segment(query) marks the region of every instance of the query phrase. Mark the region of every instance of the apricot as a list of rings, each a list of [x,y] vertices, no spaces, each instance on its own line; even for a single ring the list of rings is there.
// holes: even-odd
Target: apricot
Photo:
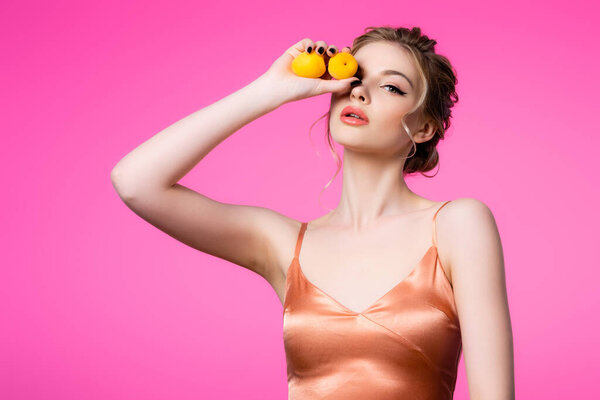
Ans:
[[[344,52],[340,52],[335,55],[329,59],[328,66],[328,71],[330,76],[338,80],[349,78],[353,76],[356,72],[358,68],[358,64],[354,57],[350,53]]]
[[[294,58],[292,62],[292,66],[293,72],[297,75],[301,77],[312,78],[319,78],[326,72],[326,68],[323,56],[315,52],[309,53],[303,52]]]

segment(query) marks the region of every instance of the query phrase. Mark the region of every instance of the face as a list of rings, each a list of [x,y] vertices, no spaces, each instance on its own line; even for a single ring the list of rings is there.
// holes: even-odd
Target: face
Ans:
[[[412,151],[412,142],[402,124],[402,118],[409,113],[418,101],[420,86],[418,70],[411,58],[410,52],[398,44],[387,42],[374,42],[361,47],[354,55],[358,65],[357,77],[362,80],[357,84],[353,84],[349,90],[343,93],[332,93],[329,125],[332,137],[337,142],[348,149],[359,152],[368,152],[380,154],[407,154]],[[341,111],[348,106],[358,107],[365,113],[369,121],[367,125],[350,125],[340,119]],[[410,130],[416,143],[428,140],[427,132],[416,133],[421,127],[417,112],[404,119]],[[381,74],[386,70],[394,70],[404,74]]]

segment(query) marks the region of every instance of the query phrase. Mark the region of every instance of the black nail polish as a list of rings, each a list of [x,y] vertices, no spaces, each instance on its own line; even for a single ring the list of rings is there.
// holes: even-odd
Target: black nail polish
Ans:
[[[312,49],[312,48],[310,45],[307,49],[307,53],[311,53]]]
[[[336,50],[332,48],[331,47],[330,52],[333,54],[335,54]]]
[[[323,54],[325,50],[323,47],[319,47],[318,50],[319,54]]]

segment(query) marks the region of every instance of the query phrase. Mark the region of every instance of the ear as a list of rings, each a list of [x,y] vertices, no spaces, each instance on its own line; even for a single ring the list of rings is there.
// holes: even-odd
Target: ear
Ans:
[[[414,134],[413,138],[416,143],[423,143],[428,141],[434,136],[436,129],[433,118],[428,118],[425,123],[423,123],[418,131]]]

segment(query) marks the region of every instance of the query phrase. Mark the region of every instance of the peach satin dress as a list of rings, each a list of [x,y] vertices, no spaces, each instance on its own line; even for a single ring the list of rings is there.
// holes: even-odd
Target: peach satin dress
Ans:
[[[300,250],[307,222],[301,224],[294,257],[287,273],[283,317],[283,335],[286,358],[289,400],[327,399],[426,400],[452,399],[456,381],[457,369],[462,347],[460,328],[451,285],[444,272],[438,256],[435,238],[435,217],[448,200],[437,209],[432,219],[432,244],[408,276],[360,313],[350,310],[307,280],[299,263]]]

